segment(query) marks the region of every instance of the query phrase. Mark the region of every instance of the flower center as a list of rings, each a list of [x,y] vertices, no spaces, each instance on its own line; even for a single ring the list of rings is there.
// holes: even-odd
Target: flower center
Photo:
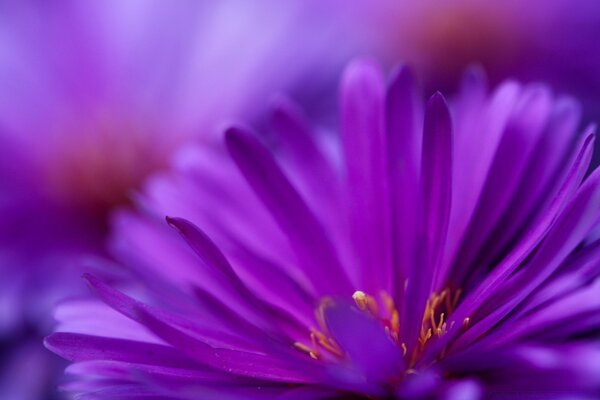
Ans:
[[[393,34],[404,39],[396,44],[399,51],[408,62],[413,65],[427,77],[429,85],[437,89],[449,87],[460,75],[466,66],[475,62],[483,65],[492,75],[500,73],[517,61],[526,44],[519,21],[511,13],[511,7],[496,7],[485,4],[479,7],[475,5],[463,4],[462,6],[451,3],[449,7],[425,7],[415,10],[416,18],[406,19],[404,23],[395,25]]]
[[[421,355],[427,344],[434,337],[441,337],[454,327],[454,321],[448,324],[447,317],[455,308],[462,293],[461,289],[453,291],[447,288],[439,292],[433,292],[427,301],[416,344],[413,349],[409,349],[405,341],[401,338],[400,314],[393,298],[386,291],[381,291],[377,297],[358,290],[353,293],[352,297],[357,308],[380,322],[383,328],[392,341],[400,347],[409,367],[412,368]],[[330,335],[323,317],[323,311],[333,300],[326,298],[320,304],[315,313],[319,329],[313,327],[310,331],[310,344],[299,342],[294,343],[295,348],[316,360],[339,360],[345,357],[344,351]],[[468,324],[468,318],[463,323]]]
[[[135,124],[90,117],[90,121],[66,123],[59,129],[52,147],[49,151],[44,171],[48,194],[60,204],[73,206],[102,217],[114,207],[128,203],[132,191],[138,188],[141,182],[151,173],[162,168],[167,164],[168,156],[172,151],[174,142],[143,131]]]

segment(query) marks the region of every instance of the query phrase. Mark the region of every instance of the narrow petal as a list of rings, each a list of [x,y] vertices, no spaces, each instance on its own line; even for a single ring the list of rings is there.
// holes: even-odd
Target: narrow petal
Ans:
[[[106,360],[123,361],[142,364],[157,365],[165,367],[184,368],[191,369],[198,368],[198,364],[187,358],[183,357],[181,353],[169,346],[137,341],[71,333],[55,333],[44,339],[44,345],[50,350],[71,361],[77,362],[91,360]]]
[[[466,237],[456,267],[452,272],[452,278],[458,286],[464,285],[463,279],[467,278],[470,267],[477,259],[485,240],[501,217],[518,187],[532,153],[541,136],[551,109],[551,98],[547,88],[536,86],[528,87],[516,105],[510,120],[503,133],[486,180],[485,186],[478,203],[478,207]]]
[[[559,217],[556,223],[542,243],[522,274],[513,281],[508,281],[501,287],[497,291],[496,297],[503,297],[502,304],[495,304],[493,311],[480,321],[476,323],[457,341],[456,346],[462,346],[478,337],[501,320],[536,288],[549,277],[576,246],[580,244],[591,229],[600,209],[600,170],[596,170],[584,183],[573,200]]]
[[[593,150],[594,136],[589,130],[584,136],[581,143],[578,147],[579,150],[571,162],[560,188],[548,209],[547,213],[532,225],[521,241],[463,301],[453,313],[449,322],[458,326],[462,326],[464,320],[473,314],[521,264],[544,238],[555,224],[557,216],[569,201],[577,190],[588,168]],[[436,354],[460,333],[461,329],[453,329],[436,341],[426,349],[424,359],[428,359]]]
[[[442,95],[437,93],[428,102],[425,117],[421,174],[421,188],[419,206],[416,256],[409,274],[405,296],[403,303],[403,323],[401,327],[403,331],[402,337],[406,338],[407,346],[411,347],[417,339],[427,301],[431,293],[436,275],[441,265],[444,247],[446,239],[450,213],[451,197],[452,157],[452,123],[446,102]]]
[[[107,304],[143,325],[160,338],[174,347],[190,358],[208,367],[226,371],[237,375],[288,382],[306,382],[305,374],[301,374],[299,368],[296,374],[289,366],[284,366],[281,357],[273,358],[261,354],[215,347],[219,344],[210,337],[221,337],[221,341],[234,340],[226,337],[222,333],[216,334],[162,310],[155,309],[136,301],[98,281],[91,277],[87,277],[90,285]],[[269,340],[268,336],[255,339],[264,341]],[[207,343],[213,342],[212,346]],[[299,365],[303,364],[298,360]]]
[[[485,340],[485,345],[490,347],[499,346],[526,337],[537,339],[550,338],[562,340],[578,334],[584,334],[595,328],[600,328],[600,299],[598,295],[600,288],[600,280],[594,284],[574,292],[546,306],[534,313],[516,320],[508,321],[505,328],[493,333],[489,339]]]
[[[373,62],[360,60],[350,65],[346,70],[342,81],[341,98],[341,128],[342,146],[346,168],[346,184],[348,193],[350,229],[357,259],[357,271],[361,272],[359,289],[371,292],[383,289],[389,291],[392,280],[391,255],[390,212],[389,183],[387,178],[386,141],[384,114],[384,81],[379,67]]]
[[[245,285],[240,279],[231,266],[223,254],[204,232],[187,220],[180,218],[166,217],[167,223],[179,231],[189,245],[209,267],[223,274],[230,283],[240,291],[247,292],[248,290]]]
[[[179,231],[186,240],[190,246],[200,257],[208,267],[220,272],[224,275],[227,281],[243,299],[245,299],[250,308],[255,321],[260,321],[263,327],[268,329],[269,325],[269,321],[277,321],[286,322],[292,324],[291,329],[302,327],[289,314],[278,307],[267,303],[262,299],[257,297],[244,283],[233,269],[229,262],[217,246],[212,242],[208,236],[197,227],[185,219],[167,217],[168,223]]]
[[[231,155],[253,189],[270,211],[282,230],[287,236],[301,266],[301,270],[305,273],[320,295],[345,294],[349,296],[352,292],[352,286],[339,260],[335,248],[321,224],[280,169],[268,150],[261,145],[253,135],[239,128],[230,128],[226,134],[226,142]]]
[[[334,303],[325,307],[324,312],[325,323],[331,335],[348,357],[352,367],[363,373],[367,380],[382,383],[388,382],[396,376],[403,366],[402,357],[397,346],[392,341],[380,324],[367,314],[345,303]]]
[[[142,303],[111,287],[90,274],[85,274],[84,278],[92,291],[107,305],[126,317],[143,325],[142,317],[151,314],[163,324],[169,324],[190,334],[197,340],[211,344],[215,346],[229,347],[238,345],[242,345],[248,341],[234,335],[229,335],[221,331],[217,331],[172,313]],[[156,335],[156,333],[151,326],[146,326],[148,330]]]
[[[294,178],[299,190],[305,195],[307,201],[313,209],[318,210],[323,214],[322,219],[332,215],[339,215],[340,185],[338,177],[329,159],[324,156],[322,151],[317,144],[315,134],[299,109],[288,100],[279,98],[274,105],[271,117],[271,124],[275,133],[279,139],[277,143],[278,155],[284,165],[289,167],[287,171],[291,178]]]
[[[422,119],[421,100],[417,93],[415,80],[411,71],[407,67],[402,67],[393,74],[386,96],[386,127],[388,172],[390,183],[390,208],[392,224],[393,263],[396,274],[394,278],[395,289],[403,287],[409,273],[409,267],[414,259],[416,215],[417,211],[422,140]]]
[[[492,234],[486,245],[486,259],[492,259],[508,245],[516,240],[526,224],[534,220],[536,215],[544,212],[550,200],[558,188],[557,182],[564,169],[568,164],[568,159],[576,142],[575,138],[580,118],[580,109],[577,103],[571,99],[558,99],[553,109],[546,128],[529,162],[519,187],[512,198],[510,205]]]
[[[104,378],[117,379],[123,379],[130,378],[134,375],[139,375],[139,372],[157,377],[159,379],[174,381],[187,382],[185,383],[201,380],[211,383],[225,383],[234,384],[238,382],[253,383],[257,381],[249,378],[229,376],[225,373],[205,368],[198,364],[194,364],[194,368],[190,369],[165,365],[155,365],[147,363],[137,363],[133,364],[127,361],[100,359],[91,359],[93,360],[78,361],[68,366],[64,372],[68,375],[79,375],[82,377],[95,377],[100,375]]]
[[[531,311],[539,308],[550,302],[554,301],[583,287],[590,283],[600,275],[600,266],[598,262],[600,258],[600,240],[596,241],[587,245],[582,249],[571,256],[560,268],[554,276],[532,295],[520,310],[518,316],[526,315]]]
[[[477,114],[477,119],[464,121],[467,117],[457,114],[456,128],[455,130],[457,137],[454,149],[453,182],[453,196],[450,225],[444,265],[444,269],[438,278],[437,286],[445,284],[467,230],[474,216],[498,147],[518,97],[521,93],[521,88],[518,84],[509,81],[499,86],[487,102],[482,106],[482,110],[471,110],[469,114]],[[482,89],[473,88],[474,82],[470,82],[469,87],[477,92]]]

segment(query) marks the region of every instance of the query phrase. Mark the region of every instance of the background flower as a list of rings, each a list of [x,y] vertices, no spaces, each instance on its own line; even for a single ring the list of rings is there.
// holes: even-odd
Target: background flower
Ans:
[[[228,1],[210,2],[116,1],[98,2],[62,1],[57,3],[8,1],[0,3],[0,208],[3,218],[0,237],[0,333],[3,359],[14,353],[20,338],[26,340],[48,330],[51,323],[50,307],[58,299],[81,291],[82,259],[106,254],[104,247],[108,216],[115,207],[129,204],[131,192],[150,174],[166,167],[172,153],[188,141],[211,142],[223,121],[236,115],[252,119],[275,90],[288,89],[300,99],[318,98],[329,90],[329,80],[355,44],[347,24],[348,15],[339,12],[337,1],[287,2],[265,0],[260,2]]]
[[[599,345],[586,336],[599,328],[597,292],[598,248],[593,232],[600,210],[600,175],[594,171],[586,180],[594,139],[590,129],[578,138],[579,105],[571,98],[554,96],[546,86],[505,82],[489,94],[481,74],[470,70],[450,108],[438,92],[424,106],[408,69],[397,70],[387,88],[376,64],[362,61],[348,67],[341,88],[340,135],[314,135],[297,109],[284,100],[276,105],[269,148],[244,128],[231,128],[226,135],[227,157],[222,148],[193,148],[181,153],[172,172],[150,181],[135,213],[126,211],[116,216],[113,249],[135,274],[134,299],[89,274],[85,279],[100,301],[85,299],[65,303],[58,308],[59,331],[47,339],[47,347],[73,362],[67,371],[75,378],[66,388],[103,398],[135,396],[184,399],[215,395],[224,398],[436,398],[475,399],[489,396],[593,397],[600,387]],[[169,231],[161,219],[166,214],[186,217],[167,219],[188,244]]]
[[[455,89],[464,68],[473,63],[481,64],[494,84],[510,76],[525,81],[544,81],[560,92],[572,93],[582,100],[586,109],[593,111],[598,115],[600,98],[597,94],[600,83],[600,55],[596,49],[596,41],[600,34],[600,6],[597,2],[588,0],[568,1],[564,0],[504,1],[467,0],[451,1],[425,0],[421,1],[384,1],[371,8],[375,38],[373,44],[381,50],[380,54],[395,63],[401,60],[413,66],[431,90],[442,90]]]
[[[8,220],[3,229],[4,256],[43,257],[80,248],[97,250],[106,228],[105,216],[114,206],[129,202],[129,194],[148,174],[165,166],[170,155],[184,140],[209,137],[227,117],[243,114],[252,116],[258,105],[265,102],[274,88],[291,87],[319,61],[319,73],[327,76],[345,53],[336,53],[330,58],[322,58],[329,34],[338,33],[335,26],[321,26],[327,20],[327,7],[302,6],[297,3],[282,7],[276,2],[263,2],[271,11],[268,23],[263,24],[264,12],[241,2],[224,2],[218,6],[192,2],[166,7],[160,2],[116,2],[106,5],[65,2],[58,5],[4,3],[1,57],[2,101],[0,109],[1,137],[5,155],[2,160],[3,213]],[[310,81],[318,91],[319,77]],[[252,29],[252,40],[241,41]],[[14,307],[5,307],[2,311],[13,312]],[[320,30],[311,31],[311,23]],[[46,282],[51,274],[43,273]],[[256,80],[257,75],[270,77]]]

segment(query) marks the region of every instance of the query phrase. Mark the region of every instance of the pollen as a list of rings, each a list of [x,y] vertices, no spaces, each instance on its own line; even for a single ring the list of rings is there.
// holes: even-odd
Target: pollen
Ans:
[[[293,344],[296,349],[308,355],[312,358],[316,360],[320,359],[319,358],[317,353],[310,347],[300,342],[296,342]]]
[[[377,300],[372,296],[368,295],[361,291],[355,291],[352,296],[355,302],[359,309],[363,311],[367,311],[371,314],[376,317],[379,315]]]
[[[324,309],[333,301],[329,298],[324,298],[315,311],[315,317],[320,329],[313,327],[310,328],[310,346],[301,342],[294,342],[293,346],[298,350],[308,355],[315,360],[321,360],[327,358],[334,358],[339,359],[343,358],[344,353],[338,344],[327,333],[327,328],[323,317]]]
[[[396,307],[393,298],[386,292],[382,290],[379,294],[379,302],[376,297],[366,294],[362,291],[355,291],[352,296],[358,308],[363,311],[366,312],[382,323],[386,331],[393,341],[399,343],[400,323],[399,313]]]
[[[449,288],[447,288],[438,293],[432,293],[426,304],[425,310],[420,331],[420,335],[418,340],[422,348],[433,337],[442,337],[446,332],[454,326],[453,322],[448,326],[446,317],[453,312],[457,304],[461,294],[460,288],[453,293]]]
[[[443,336],[455,326],[455,321],[448,322],[448,317],[455,309],[461,295],[461,289],[454,291],[447,288],[439,292],[432,293],[426,303],[424,312],[416,345],[409,348],[400,336],[400,314],[393,297],[385,291],[380,291],[377,297],[358,290],[352,294],[352,298],[358,309],[379,321],[392,341],[401,349],[403,356],[407,358],[408,365],[413,366],[421,355],[428,342],[434,338]],[[315,311],[315,318],[319,328],[310,327],[310,343],[295,342],[293,347],[316,360],[333,359],[343,359],[344,351],[329,334],[324,319],[324,310],[331,303],[332,299],[324,298]],[[471,319],[465,318],[462,324],[464,328],[468,327]]]

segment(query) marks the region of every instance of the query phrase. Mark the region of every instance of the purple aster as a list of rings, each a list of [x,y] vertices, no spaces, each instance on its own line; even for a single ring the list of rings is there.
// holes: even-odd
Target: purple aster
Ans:
[[[223,122],[235,116],[251,118],[258,114],[273,90],[294,90],[305,75],[312,72],[319,61],[319,75],[295,92],[301,97],[320,92],[352,47],[351,41],[336,52],[330,52],[329,43],[346,29],[345,18],[330,19],[337,1],[326,1],[319,5],[294,2],[283,6],[279,1],[262,0],[257,7],[234,1],[212,4],[187,1],[166,5],[161,1],[115,1],[94,4],[66,1],[56,5],[36,2],[5,2],[0,7],[0,144],[4,152],[0,165],[0,206],[5,220],[1,230],[0,271],[15,270],[11,265],[37,265],[39,271],[28,267],[0,285],[0,334],[25,318],[20,305],[27,308],[28,298],[42,299],[66,292],[62,281],[69,279],[55,268],[75,254],[100,252],[107,228],[107,217],[114,207],[129,203],[130,193],[150,174],[165,167],[172,153],[186,141],[215,139]],[[255,79],[260,74],[269,74],[269,79]],[[38,313],[35,308],[24,314]],[[269,9],[268,24],[264,12]]]
[[[596,43],[600,33],[600,3],[593,0],[531,0],[527,1],[513,0],[496,1],[476,0],[420,0],[416,1],[385,1],[372,7],[374,43],[394,63],[399,59],[415,66],[417,71],[425,77],[429,85],[436,89],[453,87],[465,67],[474,62],[482,64],[490,78],[496,83],[511,76],[523,80],[544,80],[560,91],[574,93],[582,99],[587,109],[600,110],[600,99],[597,94],[600,87],[600,56]]]
[[[58,331],[45,340],[48,348],[72,362],[66,389],[90,399],[150,398],[155,399],[311,399],[366,398],[372,399],[595,398],[600,391],[600,344],[592,338],[600,326],[598,287],[600,242],[594,228],[600,215],[600,176],[598,171],[586,176],[594,141],[591,127],[578,136],[580,106],[571,98],[554,96],[545,85],[505,82],[489,93],[479,71],[467,72],[459,94],[448,104],[439,92],[423,104],[409,69],[397,69],[386,88],[379,67],[368,61],[359,61],[348,67],[341,86],[340,135],[329,132],[314,133],[298,110],[286,100],[276,102],[268,145],[243,127],[228,129],[225,148],[190,148],[180,154],[172,172],[151,180],[139,200],[139,213],[124,211],[115,219],[114,250],[136,276],[129,295],[89,274],[84,277],[97,298],[68,301],[57,307]],[[168,223],[184,240],[160,221],[166,213]]]

